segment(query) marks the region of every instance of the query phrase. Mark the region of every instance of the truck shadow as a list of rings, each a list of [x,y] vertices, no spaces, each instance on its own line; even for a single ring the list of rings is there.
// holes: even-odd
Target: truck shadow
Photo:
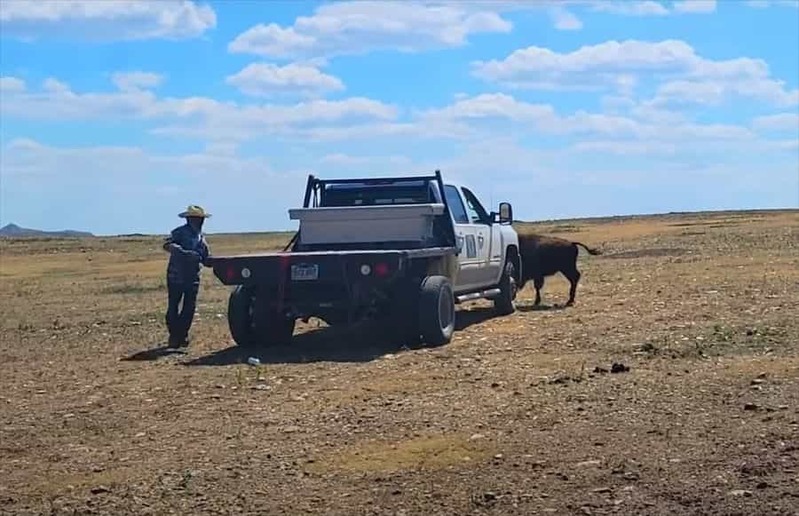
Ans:
[[[262,364],[293,364],[323,362],[369,362],[393,353],[431,347],[418,344],[403,343],[384,333],[378,323],[367,323],[346,329],[331,327],[311,330],[295,335],[291,344],[287,346],[278,346],[250,352],[235,345],[183,363],[187,366],[226,366],[245,363],[249,357],[257,357]],[[496,317],[493,308],[478,308],[480,309],[462,310],[457,311],[456,331],[461,331],[469,327]]]

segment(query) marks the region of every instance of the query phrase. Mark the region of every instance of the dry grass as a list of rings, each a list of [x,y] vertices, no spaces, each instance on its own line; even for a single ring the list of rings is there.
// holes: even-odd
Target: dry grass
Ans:
[[[799,322],[799,213],[795,211],[677,215],[522,225],[519,230],[545,232],[604,248],[603,256],[580,255],[582,277],[575,308],[561,309],[569,284],[560,276],[546,280],[543,309],[532,310],[529,286],[515,315],[497,319],[484,301],[459,308],[459,331],[450,345],[434,349],[395,349],[386,344],[377,329],[342,332],[301,323],[293,346],[265,352],[260,369],[251,367],[232,345],[224,316],[228,291],[206,270],[194,330],[195,341],[187,356],[152,353],[164,343],[165,259],[157,238],[137,237],[72,240],[0,240],[0,297],[2,309],[0,354],[0,513],[198,514],[202,513],[349,514],[796,514],[799,506]],[[215,254],[244,253],[281,248],[291,235],[212,235],[209,239]],[[628,372],[610,373],[614,361],[630,367]]]

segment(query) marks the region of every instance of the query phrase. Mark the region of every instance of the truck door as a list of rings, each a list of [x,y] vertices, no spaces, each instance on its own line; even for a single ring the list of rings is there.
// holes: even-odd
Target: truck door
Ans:
[[[480,257],[478,251],[478,238],[477,229],[470,221],[463,200],[459,191],[456,187],[446,184],[444,188],[448,206],[452,215],[457,244],[460,250],[458,257],[459,271],[454,289],[458,292],[480,287]]]
[[[461,187],[466,205],[467,211],[471,224],[474,226],[478,244],[479,272],[477,280],[482,285],[492,285],[497,281],[502,265],[502,253],[499,229],[493,225],[489,214],[483,207],[476,195],[467,188]]]

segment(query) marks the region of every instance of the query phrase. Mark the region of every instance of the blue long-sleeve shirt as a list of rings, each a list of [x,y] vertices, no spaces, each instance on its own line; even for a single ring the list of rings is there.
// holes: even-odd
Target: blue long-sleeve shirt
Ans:
[[[167,278],[169,282],[183,284],[198,284],[200,280],[200,272],[203,265],[207,265],[207,260],[210,254],[209,248],[203,234],[197,231],[187,223],[174,229],[166,239],[163,247],[171,252],[167,270]],[[177,244],[180,248],[170,249],[170,244]]]

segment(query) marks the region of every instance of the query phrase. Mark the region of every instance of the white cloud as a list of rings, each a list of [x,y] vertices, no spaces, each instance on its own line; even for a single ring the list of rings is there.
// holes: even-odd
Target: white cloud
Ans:
[[[404,2],[363,0],[322,5],[316,9],[313,15],[298,17],[291,27],[282,27],[274,23],[256,25],[236,37],[229,45],[229,51],[236,53],[245,53],[282,58],[305,56],[357,54],[379,49],[392,49],[409,52],[433,48],[456,47],[464,45],[470,35],[481,33],[508,33],[513,25],[491,10],[476,10],[460,3],[445,3],[435,4],[413,1]]]
[[[94,40],[115,40],[174,39],[197,37],[216,26],[216,15],[211,6],[185,0],[161,0],[157,1],[137,0],[113,1],[83,0],[3,0],[0,14],[4,35],[29,40],[43,38],[73,37]]]
[[[568,53],[561,53],[542,47],[533,46],[515,51],[503,60],[477,61],[472,64],[475,75],[486,80],[495,81],[517,81],[530,80],[535,81],[561,79],[562,83],[574,78],[592,79],[601,74],[648,72],[695,75],[734,75],[767,73],[767,65],[761,60],[743,58],[725,61],[713,61],[700,58],[689,44],[678,40],[668,40],[653,42],[634,40],[618,41],[614,40],[595,45],[585,46]]]
[[[111,78],[113,83],[122,91],[132,91],[144,89],[151,89],[160,85],[163,81],[163,76],[155,73],[139,71],[134,71],[130,72],[118,72],[113,74]]]
[[[411,52],[437,48],[450,48],[464,46],[471,35],[483,33],[506,33],[511,31],[513,23],[501,17],[504,13],[526,11],[548,12],[558,30],[580,30],[584,24],[572,9],[588,9],[592,11],[624,16],[662,16],[685,13],[707,13],[715,10],[715,0],[686,0],[674,3],[672,10],[661,2],[653,0],[475,0],[460,2],[406,0],[402,1],[359,0],[324,4],[316,9],[312,15],[298,17],[291,26],[259,23],[239,35],[228,45],[229,52],[253,54],[276,58],[290,58],[367,53],[371,51],[388,49],[405,52]]]
[[[772,6],[779,7],[788,7],[799,8],[799,0],[748,0],[745,2],[747,6],[755,8],[767,8]]]
[[[667,82],[659,87],[653,103],[661,105],[670,104],[700,104],[717,106],[734,96],[756,99],[779,106],[788,106],[799,105],[799,88],[791,91],[786,90],[784,82],[763,77],[755,78],[730,79],[726,81],[718,80],[684,80]]]
[[[569,115],[558,114],[552,106],[526,103],[506,94],[495,93],[460,99],[449,106],[424,112],[420,118],[420,127],[431,123],[438,124],[471,121],[476,129],[486,122],[511,123],[518,130],[530,135],[534,131],[541,134],[560,135],[595,135],[646,140],[675,141],[696,139],[735,140],[755,139],[755,134],[746,127],[722,124],[699,124],[684,120],[664,117],[648,121],[646,117],[636,118],[578,111]]]
[[[680,1],[674,2],[674,8],[676,12],[685,13],[711,13],[715,11],[717,7],[717,0],[682,0]]]
[[[754,119],[752,124],[754,128],[762,130],[781,131],[793,131],[799,138],[799,113],[782,113],[771,115],[761,116]]]
[[[205,97],[159,98],[151,91],[139,89],[138,85],[156,84],[156,77],[135,74],[116,77],[118,82],[128,89],[108,92],[77,93],[60,81],[47,79],[40,90],[24,89],[23,81],[10,77],[3,77],[3,101],[0,111],[4,117],[32,120],[93,120],[109,124],[119,120],[136,119],[150,122],[151,134],[201,140],[216,145],[232,145],[238,142],[266,137],[275,137],[312,141],[340,141],[403,137],[418,139],[479,140],[498,130],[511,130],[519,134],[539,134],[563,136],[601,136],[606,138],[676,140],[691,138],[741,140],[754,137],[751,130],[744,127],[720,124],[698,124],[664,109],[656,102],[640,103],[628,98],[607,99],[606,105],[617,113],[594,113],[583,111],[559,114],[551,105],[526,103],[504,93],[487,93],[474,96],[459,96],[452,104],[438,108],[401,113],[397,107],[367,98],[353,97],[340,100],[312,100],[291,104],[247,103],[222,102]]]
[[[62,227],[84,228],[100,233],[111,233],[122,228],[131,232],[164,233],[179,223],[176,213],[190,203],[202,204],[216,215],[207,228],[211,231],[230,230],[268,230],[292,227],[285,209],[300,202],[306,171],[277,171],[261,156],[249,158],[211,150],[186,154],[156,154],[136,146],[105,146],[57,147],[26,139],[14,139],[1,148],[0,175],[3,179],[3,219],[35,227],[49,228],[53,223]],[[23,205],[34,197],[47,200],[34,213]],[[122,197],[127,205],[138,206],[137,210],[119,211],[119,201]],[[15,217],[25,212],[35,220],[21,220]],[[161,221],[154,226],[152,220]]]
[[[551,15],[554,21],[554,26],[559,30],[581,30],[584,24],[574,14],[559,6],[557,6],[551,10]]]
[[[594,11],[630,16],[662,16],[667,15],[671,12],[661,3],[653,0],[643,1],[638,1],[612,0],[608,1],[602,0],[598,0],[590,3]]]
[[[255,96],[268,96],[276,94],[298,94],[312,96],[328,91],[341,91],[345,89],[344,85],[339,78],[324,73],[315,66],[295,63],[283,66],[279,66],[269,63],[252,63],[237,73],[226,78],[226,82],[248,95]]]
[[[411,165],[414,162],[407,156],[399,155],[377,156],[361,156],[344,153],[333,153],[325,155],[320,158],[319,163],[325,166],[339,167],[351,173],[356,170],[360,172],[369,168],[376,167],[380,169],[382,174],[389,174],[402,169]]]
[[[239,104],[202,97],[158,98],[153,92],[136,88],[106,92],[77,93],[65,84],[54,79],[45,80],[40,90],[21,89],[24,83],[14,77],[5,77],[2,83],[4,101],[0,107],[3,116],[32,120],[94,120],[107,123],[127,119],[140,119],[165,124],[153,132],[160,134],[169,134],[224,141],[249,139],[261,135],[297,135],[314,127],[349,124],[354,128],[366,122],[395,120],[399,115],[397,107],[364,97],[352,97],[339,100],[312,100],[295,104]],[[119,76],[119,80],[126,86],[152,82],[153,77],[139,76]]]
[[[786,91],[784,82],[773,79],[766,61],[746,57],[717,61],[700,57],[688,43],[678,40],[667,40],[656,42],[627,40],[622,42],[609,41],[595,45],[585,46],[571,52],[561,53],[546,48],[533,46],[514,51],[503,60],[477,61],[472,63],[473,75],[484,80],[518,88],[552,89],[559,87],[574,89],[597,90],[613,88],[625,90],[641,76],[670,81],[661,86],[657,94],[659,102],[677,101],[720,102],[732,95],[756,98],[779,105],[791,105],[797,102],[799,90]]]
[[[26,86],[25,81],[15,77],[7,76],[2,76],[0,79],[0,94],[8,94],[19,93],[25,91]]]

